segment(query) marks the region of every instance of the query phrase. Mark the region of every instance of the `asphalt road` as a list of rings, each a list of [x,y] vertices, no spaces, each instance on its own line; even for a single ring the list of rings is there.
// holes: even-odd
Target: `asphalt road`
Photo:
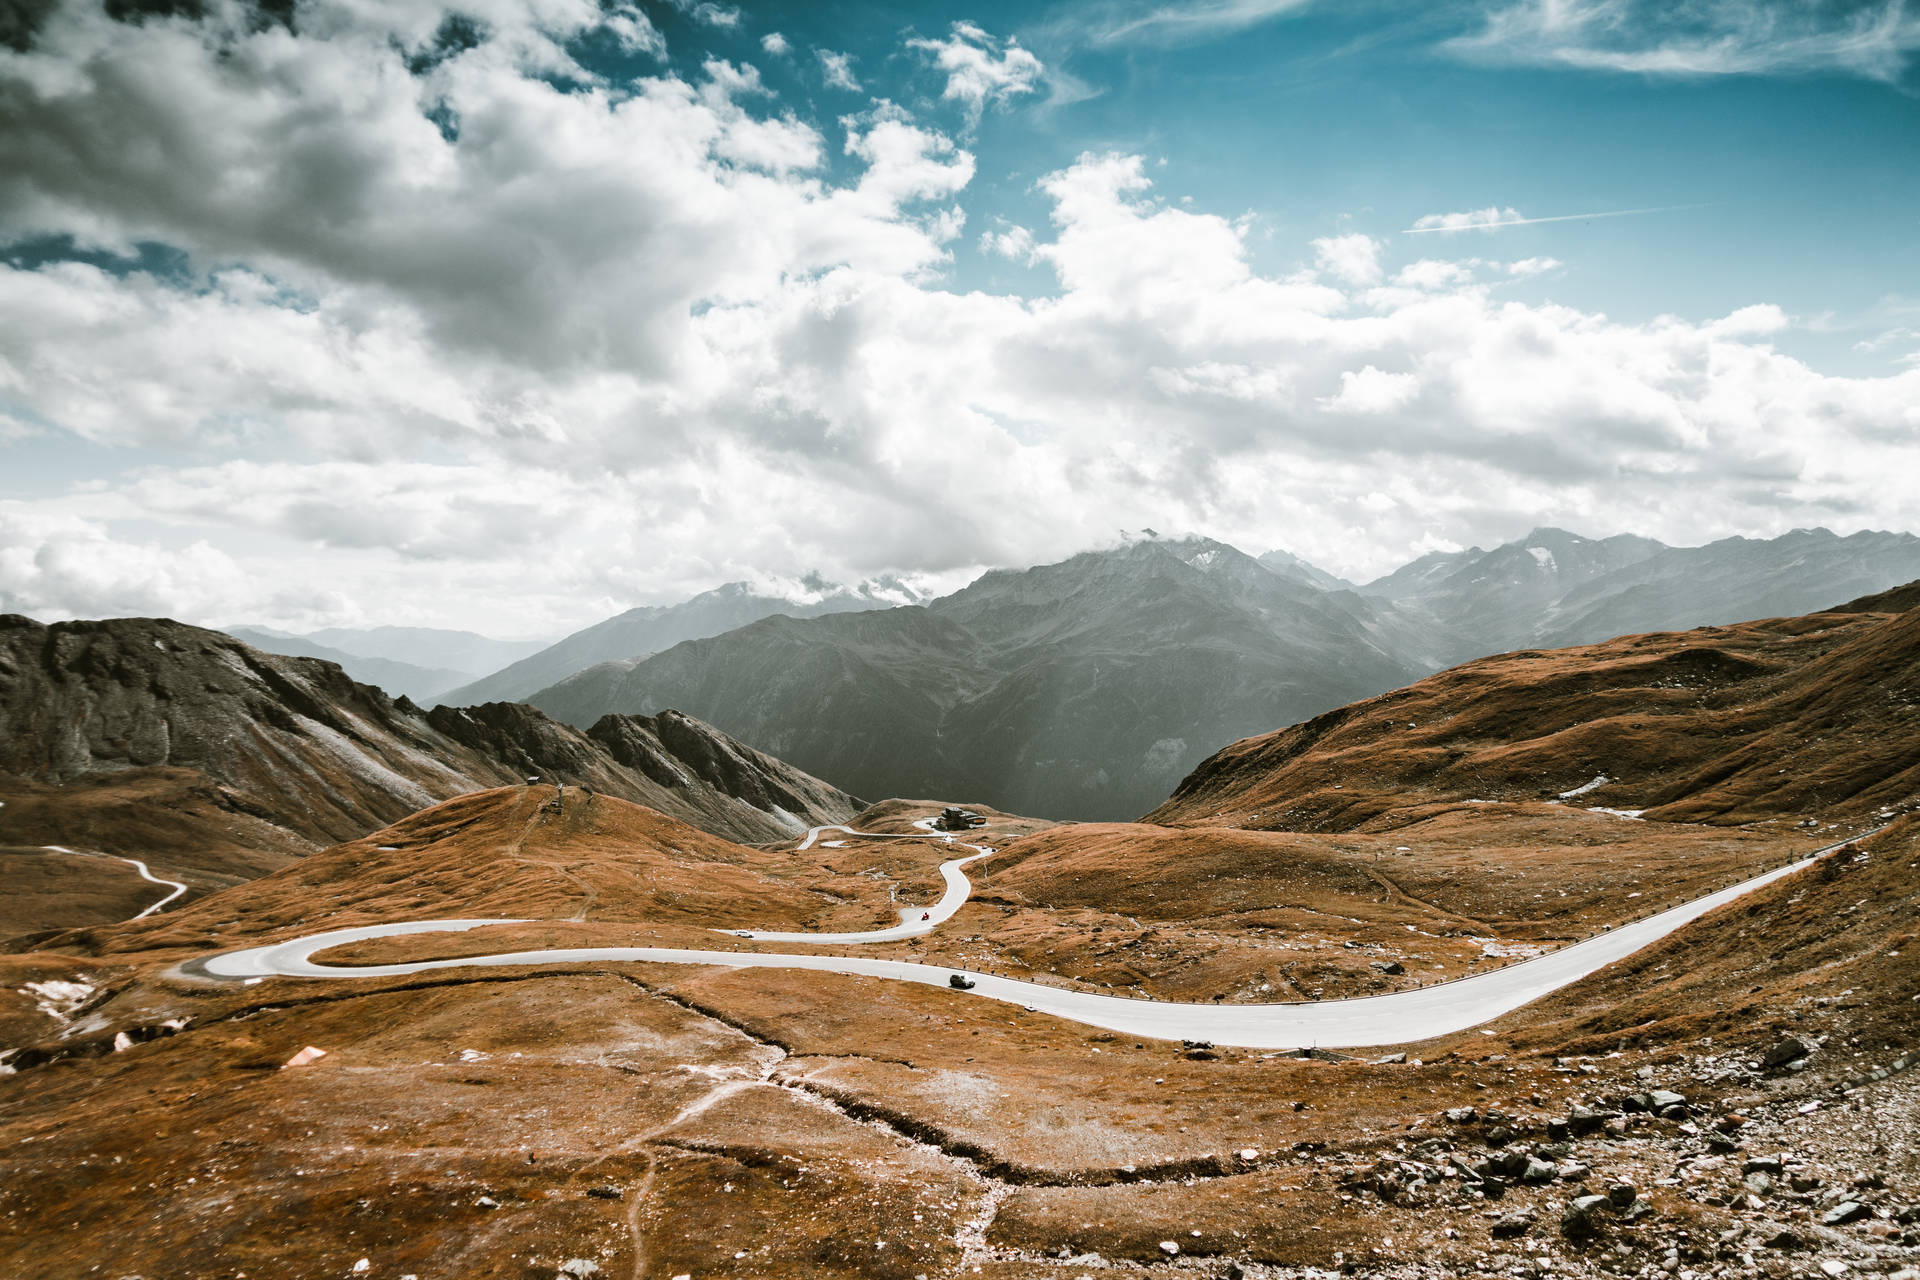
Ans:
[[[1204,1040],[1218,1045],[1261,1049],[1362,1048],[1409,1043],[1470,1029],[1556,991],[1666,936],[1702,915],[1811,864],[1821,854],[1862,837],[1854,836],[1780,868],[1548,954],[1458,981],[1378,996],[1317,1002],[1254,1005],[1194,1004],[1125,998],[929,964],[854,956],[755,953],[648,947],[549,949],[386,965],[336,966],[314,963],[315,952],[369,938],[460,931],[526,920],[462,919],[395,923],[328,932],[281,943],[213,956],[194,967],[209,976],[236,979],[282,976],[319,978],[394,977],[454,968],[635,962],[808,970],[879,977],[946,988],[952,975],[961,972],[975,984],[964,995],[998,1000],[1084,1024],[1142,1038]],[[821,935],[800,935],[813,942],[828,940]]]
[[[152,915],[187,891],[188,885],[154,876],[144,862],[137,859],[101,853],[87,853],[55,845],[41,846],[47,850],[82,857],[104,857],[124,862],[133,866],[144,880],[162,886],[171,886],[173,891],[129,919],[137,920]]]
[[[825,944],[858,944],[901,940],[924,935],[953,915],[969,898],[972,884],[959,869],[995,851],[983,845],[964,845],[976,851],[973,855],[943,863],[940,869],[946,887],[942,897],[931,908],[913,907],[900,909],[901,925],[883,929],[853,932],[760,931],[741,929],[717,929],[713,931],[754,940]],[[922,829],[918,834],[860,832],[843,825],[827,825],[810,828],[796,851],[811,849],[822,832],[835,831],[858,837],[885,839],[940,839],[952,845],[952,835],[933,831],[934,818],[917,820],[913,825]]]

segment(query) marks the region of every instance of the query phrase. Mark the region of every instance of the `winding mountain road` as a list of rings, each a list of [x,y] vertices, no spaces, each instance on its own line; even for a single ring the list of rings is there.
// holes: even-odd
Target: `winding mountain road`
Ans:
[[[926,934],[951,917],[970,897],[972,884],[960,869],[995,852],[992,848],[979,845],[963,845],[977,851],[972,855],[943,863],[939,868],[946,886],[942,897],[930,908],[913,907],[899,909],[902,924],[890,928],[855,932],[762,931],[739,929],[717,929],[713,931],[760,941],[824,944],[860,944],[901,940]],[[797,851],[811,848],[821,833],[834,830],[852,836],[889,839],[943,839],[954,844],[951,836],[927,830],[922,834],[860,832],[842,825],[811,827]],[[934,819],[922,819],[913,825],[929,828]]]
[[[156,885],[171,886],[173,891],[129,919],[136,920],[152,915],[187,891],[188,887],[185,883],[165,879],[154,876],[142,860],[115,855],[77,851],[58,845],[40,846],[46,850],[81,857],[96,857],[109,858],[127,863],[135,868],[143,879]]]
[[[192,966],[195,972],[226,980],[279,976],[341,979],[403,976],[454,968],[635,962],[753,968],[799,969],[876,977],[945,988],[957,973],[974,984],[967,994],[1011,1003],[1076,1022],[1142,1038],[1205,1040],[1217,1045],[1259,1049],[1362,1048],[1409,1043],[1464,1031],[1523,1006],[1615,962],[1727,903],[1810,865],[1821,855],[1872,833],[1867,832],[1822,848],[1800,860],[1551,953],[1466,979],[1383,995],[1309,1003],[1246,1005],[1198,1004],[1132,999],[923,963],[852,956],[734,952],[652,947],[606,947],[546,949],[383,965],[339,966],[318,964],[310,957],[329,948],[366,939],[467,930],[529,920],[459,919],[393,923],[327,932],[261,947],[215,955]],[[832,935],[799,935],[817,943]],[[952,874],[967,884],[956,863]]]

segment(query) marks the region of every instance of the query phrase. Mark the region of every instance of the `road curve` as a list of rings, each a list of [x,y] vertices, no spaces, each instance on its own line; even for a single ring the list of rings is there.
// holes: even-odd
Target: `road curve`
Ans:
[[[1548,954],[1459,981],[1376,996],[1309,1003],[1250,1005],[1190,1004],[1118,997],[929,964],[853,956],[766,954],[650,947],[549,949],[384,965],[325,966],[310,959],[318,951],[364,939],[439,932],[457,932],[524,920],[460,919],[397,923],[334,931],[208,958],[194,967],[209,976],[234,979],[280,976],[341,979],[403,976],[452,968],[635,962],[754,968],[802,969],[909,981],[943,988],[959,973],[975,984],[967,994],[1007,1002],[1090,1026],[1145,1038],[1203,1040],[1224,1046],[1262,1049],[1361,1048],[1408,1043],[1464,1031],[1534,1001],[1639,950],[1704,914],[1811,864],[1819,855],[1863,837],[1856,835],[1782,867]]]
[[[719,933],[761,941],[826,944],[859,944],[894,941],[925,935],[952,916],[969,899],[972,885],[960,869],[992,853],[994,849],[980,845],[963,845],[977,851],[972,855],[942,863],[939,869],[946,887],[942,896],[933,906],[900,908],[901,924],[889,928],[851,932],[764,931],[740,929],[714,929]],[[954,842],[951,836],[929,830],[933,819],[922,819],[913,824],[927,829],[917,834],[860,832],[837,824],[810,828],[796,851],[810,849],[823,831],[837,831],[853,836],[882,839],[943,839],[950,844]]]
[[[713,931],[761,941],[824,944],[859,944],[902,940],[926,934],[948,919],[970,898],[972,885],[961,869],[995,851],[979,846],[966,846],[979,850],[972,855],[942,863],[939,868],[945,883],[945,892],[932,907],[900,908],[902,923],[889,928],[855,932],[789,932],[736,929],[717,929]]]
[[[173,891],[129,919],[136,920],[150,916],[186,892],[188,887],[185,883],[159,878],[153,875],[147,865],[139,859],[101,853],[87,853],[56,845],[41,846],[47,850],[80,857],[103,857],[121,861],[132,865],[144,880],[162,886],[171,886]]]

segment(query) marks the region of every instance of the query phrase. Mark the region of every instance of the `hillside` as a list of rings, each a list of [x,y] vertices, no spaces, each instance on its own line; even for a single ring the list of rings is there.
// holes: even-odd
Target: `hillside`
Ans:
[[[1391,693],[1229,746],[1206,761],[1146,820],[1176,825],[1229,825],[1298,830],[1346,830],[1374,826],[1433,801],[1559,798],[1571,804],[1634,812],[1649,819],[1733,823],[1804,814],[1860,818],[1913,803],[1920,786],[1920,608],[1900,612],[1832,612],[1682,632],[1629,636],[1599,645],[1505,654],[1460,666]]]
[[[808,825],[844,820],[860,807],[853,797],[673,711],[649,717],[606,717],[583,733],[514,703],[429,712],[352,680],[330,662],[260,653],[223,634],[150,618],[45,625],[15,615],[0,618],[0,843],[21,846],[53,844],[143,857],[204,889],[256,875],[290,856],[361,834],[444,798],[541,774],[635,801],[737,840],[778,840]]]
[[[1112,818],[1150,806],[1212,746],[1263,725],[1294,720],[1405,681],[1419,668],[1393,655],[1417,642],[1391,613],[1350,593],[1328,593],[1274,574],[1230,547],[1209,541],[1155,539],[1024,571],[997,571],[928,606],[802,620],[776,618],[634,662],[605,664],[533,695],[532,704],[569,723],[586,724],[603,714],[677,706],[866,795],[968,794],[1007,810],[1059,817]]]
[[[598,664],[639,657],[668,649],[685,641],[718,635],[771,616],[810,617],[893,606],[917,598],[904,584],[888,579],[849,588],[829,588],[813,599],[793,599],[761,593],[743,582],[729,583],[675,605],[637,607],[583,629],[476,680],[443,691],[438,700],[448,705],[462,706],[492,701],[526,701],[532,694]]]

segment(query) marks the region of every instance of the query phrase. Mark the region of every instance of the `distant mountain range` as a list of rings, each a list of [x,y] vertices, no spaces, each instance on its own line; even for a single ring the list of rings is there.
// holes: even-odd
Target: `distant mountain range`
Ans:
[[[1481,654],[1803,612],[1920,577],[1920,537],[1801,529],[1772,540],[1729,539],[1692,549],[1629,536],[1595,540],[1547,527],[1501,547],[1429,555],[1358,589],[1282,551],[1256,560],[1211,539],[1149,539],[1028,570],[998,570],[926,606],[811,618],[773,617],[699,641],[620,654],[521,696],[559,719],[583,726],[610,712],[639,713],[676,706],[863,795],[960,795],[1016,812],[1088,819],[1127,818],[1152,805],[1211,750],[1247,733],[1281,727]]]
[[[808,598],[797,599],[764,593],[743,582],[728,583],[676,605],[636,607],[568,636],[478,680],[453,688],[444,687],[437,700],[453,707],[491,701],[522,701],[537,691],[596,664],[644,656],[687,641],[721,634],[776,614],[805,617],[918,603],[923,597],[898,579],[882,578],[848,588],[825,584]]]
[[[137,855],[206,881],[258,873],[234,848],[294,855],[364,833],[443,798],[540,776],[635,801],[734,841],[758,842],[784,838],[810,825],[844,821],[862,806],[853,797],[753,750],[688,716],[606,717],[583,731],[556,723],[528,706],[504,703],[429,711],[353,680],[329,662],[262,653],[226,635],[165,620],[131,619],[46,625],[15,615],[0,618],[0,845],[58,844]]]
[[[471,679],[472,673],[445,667],[430,667],[384,657],[363,655],[319,641],[312,636],[287,633],[264,627],[229,626],[223,632],[263,652],[287,656],[316,658],[338,664],[352,679],[381,688],[391,694],[431,703],[437,694]]]
[[[996,571],[930,605],[805,619],[776,617],[644,658],[601,664],[535,694],[531,703],[568,723],[589,724],[610,709],[685,708],[792,762],[870,795],[934,795],[981,800],[1012,812],[1091,817],[1139,811],[1159,801],[1189,768],[1221,743],[1412,679],[1420,670],[1398,655],[1413,644],[1387,610],[1348,592],[1328,592],[1276,574],[1231,547],[1205,539],[1155,539],[1023,571]]]
[[[1516,648],[1583,644],[1628,634],[1808,613],[1855,595],[1878,591],[1920,576],[1920,539],[1905,533],[1862,532],[1843,538],[1823,529],[1798,529],[1769,541],[1733,537],[1695,548],[1676,548],[1628,534],[1595,541],[1557,529],[1543,528],[1494,549],[1431,554],[1358,589],[1370,599],[1387,601],[1440,641],[1444,664]]]

